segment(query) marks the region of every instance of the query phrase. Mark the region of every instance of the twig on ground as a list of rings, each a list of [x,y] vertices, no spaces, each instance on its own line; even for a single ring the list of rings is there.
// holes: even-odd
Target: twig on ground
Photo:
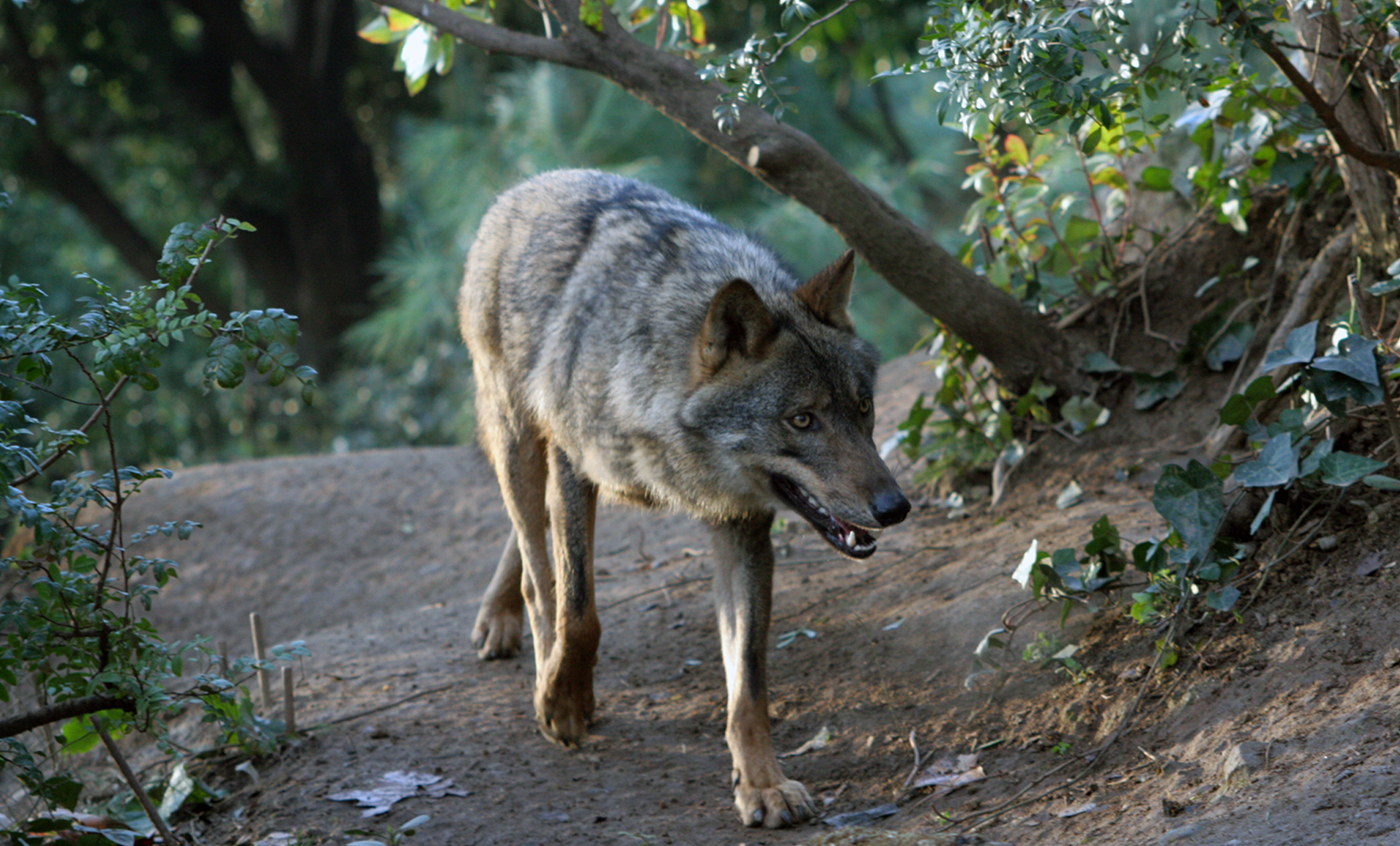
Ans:
[[[315,730],[347,722],[397,707],[424,696],[447,691],[457,686],[456,682],[436,687],[419,691],[395,701],[329,720],[315,725],[310,730]]]
[[[921,763],[921,754],[917,744],[916,735],[916,729],[911,729],[909,736],[909,741],[913,750],[914,760],[913,768],[904,782],[904,787],[908,788],[920,771]]]

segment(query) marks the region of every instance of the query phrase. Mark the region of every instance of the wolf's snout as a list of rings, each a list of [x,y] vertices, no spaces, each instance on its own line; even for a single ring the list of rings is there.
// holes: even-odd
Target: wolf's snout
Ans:
[[[887,527],[902,522],[908,514],[912,505],[897,487],[892,487],[877,493],[871,505],[873,515],[881,527]]]

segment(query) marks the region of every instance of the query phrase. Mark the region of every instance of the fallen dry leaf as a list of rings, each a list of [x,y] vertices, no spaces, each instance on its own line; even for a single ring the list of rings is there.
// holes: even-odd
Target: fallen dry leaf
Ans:
[[[454,787],[453,779],[411,771],[391,771],[382,776],[379,784],[368,790],[350,790],[327,796],[330,801],[350,801],[368,809],[362,812],[362,817],[372,817],[388,813],[396,802],[415,796],[437,799],[450,795],[464,797],[470,795],[468,791]]]
[[[808,752],[825,748],[831,741],[833,736],[828,726],[824,726],[817,734],[796,749],[785,753],[781,753],[776,756],[782,758],[791,757],[804,754]]]

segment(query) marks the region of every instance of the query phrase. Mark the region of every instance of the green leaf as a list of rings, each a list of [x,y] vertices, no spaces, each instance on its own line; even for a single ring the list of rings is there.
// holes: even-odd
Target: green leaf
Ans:
[[[1313,321],[1292,331],[1286,341],[1283,349],[1269,351],[1260,366],[1263,373],[1285,365],[1306,363],[1312,360],[1316,347],[1317,321]]]
[[[1365,476],[1362,480],[1364,484],[1375,489],[1390,491],[1400,491],[1400,480],[1388,476],[1377,474]]]
[[[1184,389],[1185,381],[1174,371],[1168,371],[1160,375],[1136,374],[1134,378],[1136,391],[1133,406],[1138,410],[1147,410],[1178,395]]]
[[[405,36],[407,32],[396,32],[391,28],[388,20],[383,16],[376,15],[358,31],[358,35],[365,40],[375,44],[388,44],[401,39]]]
[[[1331,370],[1310,367],[1303,372],[1302,386],[1315,394],[1326,407],[1335,414],[1342,415],[1346,413],[1345,399],[1351,399],[1361,406],[1370,406],[1381,402],[1384,396],[1380,386],[1355,379],[1348,375]]]
[[[1286,432],[1271,438],[1261,451],[1257,458],[1236,468],[1234,475],[1238,482],[1247,487],[1259,487],[1283,485],[1298,477],[1298,463],[1297,456],[1292,447],[1292,436]]]
[[[1379,343],[1375,340],[1369,340],[1357,335],[1350,335],[1339,343],[1339,354],[1321,357],[1312,362],[1311,367],[1339,373],[1369,385],[1380,385],[1374,352]]]
[[[1277,494],[1279,489],[1277,488],[1271,491],[1250,525],[1250,536],[1255,535],[1260,527],[1271,511]]]
[[[1367,288],[1368,293],[1374,296],[1380,296],[1390,294],[1400,289],[1400,277],[1394,277],[1394,278],[1373,284]]]
[[[1208,551],[1225,517],[1222,482],[1205,466],[1193,458],[1185,468],[1175,465],[1166,465],[1154,490],[1153,499],[1154,507],[1173,527],[1181,538],[1189,555],[1196,559],[1202,559]]]
[[[1174,190],[1171,180],[1171,171],[1167,168],[1159,166],[1152,166],[1145,168],[1138,183],[1138,187],[1149,191],[1168,192]]]
[[[1277,396],[1277,392],[1271,377],[1261,376],[1248,385],[1244,392],[1244,397],[1250,402],[1255,405],[1263,401]]]
[[[1108,419],[1109,414],[1108,410],[1087,397],[1081,396],[1075,396],[1065,402],[1061,409],[1062,418],[1069,423],[1072,431],[1076,434],[1086,432],[1105,424]]]
[[[1106,373],[1121,372],[1125,369],[1116,362],[1100,351],[1093,351],[1086,356],[1081,366],[1082,371],[1089,373]]]
[[[580,20],[588,27],[596,32],[603,32],[603,19],[604,5],[603,0],[582,0],[579,9]]]
[[[1243,395],[1234,394],[1227,401],[1220,411],[1219,418],[1223,424],[1235,426],[1241,425],[1249,419],[1254,407]]]
[[[82,754],[96,748],[100,741],[100,737],[86,717],[81,717],[70,720],[63,724],[62,731],[65,741],[62,749],[65,754],[72,755]]]
[[[1238,589],[1229,585],[1225,586],[1206,594],[1206,604],[1211,608],[1218,611],[1229,611],[1242,595]]]
[[[1023,167],[1029,164],[1029,153],[1025,143],[1018,135],[1011,133],[1006,136],[1004,145],[1007,153],[1016,164]]]
[[[1386,462],[1344,452],[1332,452],[1320,461],[1321,480],[1328,484],[1340,487],[1346,487],[1387,466]]]
[[[1217,372],[1221,371],[1226,364],[1237,361],[1244,356],[1255,329],[1250,323],[1232,322],[1205,354],[1205,362],[1210,369]]]
[[[1092,155],[1096,150],[1102,137],[1102,127],[1096,127],[1087,134],[1080,149],[1087,155]]]
[[[1080,247],[1098,237],[1100,232],[1099,224],[1093,220],[1076,215],[1072,215],[1064,225],[1063,236],[1066,243],[1072,248]]]
[[[1299,473],[1300,477],[1310,477],[1319,469],[1322,459],[1328,456],[1333,451],[1334,439],[1329,438],[1321,441],[1301,463]]]

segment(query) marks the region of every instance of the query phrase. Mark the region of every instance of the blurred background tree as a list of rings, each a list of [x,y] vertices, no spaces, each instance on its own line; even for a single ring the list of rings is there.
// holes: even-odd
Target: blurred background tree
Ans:
[[[807,274],[842,248],[835,233],[806,209],[769,191],[729,160],[621,90],[587,73],[449,45],[433,59],[456,70],[426,86],[426,68],[406,85],[393,51],[355,36],[380,8],[362,0],[57,0],[37,5],[11,1],[0,12],[0,105],[36,121],[0,120],[0,275],[37,283],[60,301],[82,295],[68,273],[80,267],[117,286],[151,278],[160,236],[175,222],[224,214],[254,223],[221,273],[202,278],[200,295],[218,311],[279,306],[300,316],[304,357],[324,372],[315,408],[252,387],[236,395],[200,395],[197,363],[168,360],[162,381],[192,388],[125,415],[151,456],[189,461],[286,451],[458,442],[471,431],[468,368],[454,325],[455,287],[478,218],[494,194],[525,177],[556,166],[598,167],[647,179],[770,241]],[[1162,0],[1116,5],[999,3],[968,8],[945,0],[858,0],[814,10],[795,0],[775,4],[730,0],[706,4],[640,3],[633,10],[641,38],[671,45],[725,69],[772,46],[771,34],[840,10],[786,47],[761,93],[862,183],[946,249],[1034,308],[1063,306],[1033,299],[1028,277],[1063,269],[1023,267],[1000,224],[1015,219],[1000,191],[1012,177],[1031,184],[1005,140],[1059,137],[1059,151],[1035,176],[1054,185],[1053,225],[1098,202],[1106,212],[1083,232],[1105,233],[1124,193],[1150,189],[1216,208],[1231,224],[1242,224],[1252,188],[1267,180],[1307,178],[1311,146],[1328,125],[1281,76],[1271,51],[1336,39],[1316,51],[1318,89],[1333,103],[1346,88],[1384,131],[1364,143],[1393,158],[1393,39],[1380,38],[1394,4],[1361,2],[1362,16],[1332,13],[1333,4],[1310,4],[1307,20],[1264,2],[1173,5]],[[867,271],[860,273],[854,309],[858,328],[888,356],[907,351],[933,322]],[[1357,198],[1374,181],[1363,252],[1378,262],[1394,252],[1395,178],[1348,161],[1342,171]],[[503,29],[542,35],[542,14],[526,3],[497,3],[490,14]],[[1016,22],[1023,51],[1003,52],[958,77],[956,65],[992,45],[981,33],[1003,30]],[[1143,150],[1160,157],[1144,180],[1130,185],[1120,169]],[[1105,279],[1081,279],[1056,289],[1069,299],[1099,296]],[[1113,275],[1088,257],[1098,239],[1086,237],[1070,269]],[[948,106],[980,148],[961,160],[969,137],[941,125]],[[1036,94],[1054,62],[1063,62],[1055,99]],[[1260,151],[1305,162],[1287,172],[1259,164]],[[1184,41],[1155,53],[1176,26]],[[1090,172],[1100,184],[1065,187]]]
[[[153,277],[163,235],[175,221],[227,215],[255,224],[220,270],[201,280],[200,296],[218,312],[274,305],[299,315],[303,358],[322,371],[321,399],[311,408],[253,384],[239,394],[200,394],[197,362],[169,360],[162,380],[190,388],[123,416],[153,458],[194,461],[282,451],[459,442],[471,432],[467,359],[455,329],[455,290],[477,219],[497,192],[534,173],[556,167],[596,166],[645,178],[769,240],[807,274],[841,250],[840,240],[809,212],[774,195],[650,108],[589,75],[461,49],[455,73],[411,98],[389,52],[355,36],[376,7],[351,0],[129,0],[59,0],[41,4],[4,3],[0,19],[0,107],[32,116],[36,122],[0,121],[0,280],[14,276],[38,284],[61,302],[83,295],[70,273],[79,268],[122,288]],[[853,7],[848,23],[815,36],[792,63],[793,117],[909,212],[955,237],[958,175],[951,159],[960,137],[937,127],[924,85],[900,81],[877,94],[868,78],[912,58],[924,8],[920,2],[872,3]],[[887,356],[907,351],[932,324],[866,272],[855,305],[857,320]],[[711,37],[739,43],[766,14],[762,3],[707,7]],[[498,14],[523,26],[538,26],[538,15],[522,4],[502,4]]]

